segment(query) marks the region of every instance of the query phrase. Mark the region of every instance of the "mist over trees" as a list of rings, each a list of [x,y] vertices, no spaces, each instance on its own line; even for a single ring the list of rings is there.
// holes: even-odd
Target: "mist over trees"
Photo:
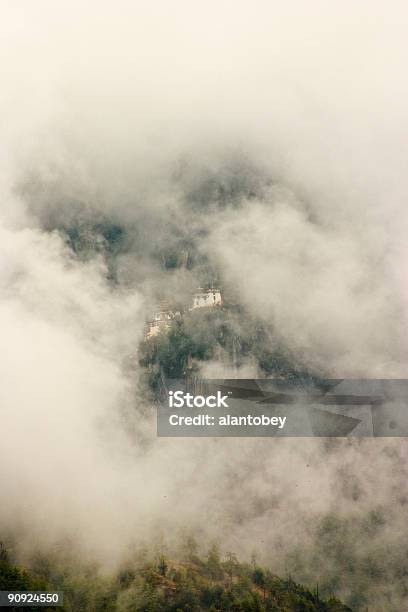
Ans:
[[[203,559],[193,552],[190,545],[185,551],[188,557],[175,562],[158,553],[152,558],[147,558],[143,553],[122,567],[115,575],[108,578],[100,576],[95,568],[85,566],[78,560],[72,565],[73,559],[55,556],[44,557],[39,555],[31,561],[32,570],[28,571],[11,563],[4,549],[0,558],[0,589],[22,591],[30,590],[47,591],[57,590],[65,593],[62,609],[71,612],[87,612],[93,610],[100,612],[126,611],[149,612],[215,612],[220,611],[243,612],[301,612],[346,612],[352,610],[334,597],[319,597],[318,586],[313,591],[298,584],[289,577],[283,580],[260,566],[240,563],[231,552],[223,560],[217,546],[213,545]],[[26,609],[50,611],[55,608],[31,606]]]
[[[408,608],[406,565],[407,444],[405,439],[185,439],[157,439],[154,396],[161,376],[246,377],[406,377],[408,360],[407,216],[407,8],[402,2],[390,3],[264,2],[213,3],[89,2],[4,3],[0,23],[1,102],[0,263],[1,400],[0,405],[0,539],[8,544],[0,552],[1,576],[15,586],[62,586],[72,610],[127,609],[155,610],[162,606],[257,609],[344,610],[332,597],[359,611],[393,612]],[[184,311],[166,332],[144,343],[145,326],[163,300]],[[212,312],[190,312],[191,294],[200,286],[221,286],[225,305]],[[181,527],[193,533],[197,548],[187,560],[180,550]],[[166,544],[156,548],[157,533]]]

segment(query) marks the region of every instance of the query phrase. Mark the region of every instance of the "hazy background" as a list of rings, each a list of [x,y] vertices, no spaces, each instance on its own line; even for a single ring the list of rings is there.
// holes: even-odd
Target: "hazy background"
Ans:
[[[408,550],[403,543],[407,499],[404,440],[325,441],[315,440],[156,440],[155,415],[138,388],[137,349],[149,310],[160,292],[185,295],[195,286],[195,271],[165,272],[155,256],[162,246],[193,235],[196,249],[207,256],[252,315],[273,323],[289,348],[307,355],[313,367],[329,369],[334,376],[407,377],[407,140],[407,8],[404,2],[156,2],[13,2],[0,1],[1,146],[0,203],[1,420],[0,471],[1,492],[0,523],[3,531],[17,533],[21,554],[68,538],[105,565],[119,563],[131,543],[161,528],[165,539],[174,540],[183,525],[193,529],[203,546],[221,533],[227,549],[247,558],[253,550],[277,572],[293,571],[294,577],[313,583],[326,580],[342,597],[362,590],[375,610],[403,609],[408,587],[403,569]],[[126,231],[124,248],[108,257],[104,245],[79,258],[66,243],[66,229],[77,223],[111,222]],[[131,354],[135,369],[122,367]]]

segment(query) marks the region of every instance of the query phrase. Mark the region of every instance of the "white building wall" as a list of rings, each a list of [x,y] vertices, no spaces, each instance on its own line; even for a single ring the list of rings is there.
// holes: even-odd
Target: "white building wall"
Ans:
[[[222,299],[220,290],[216,289],[212,289],[204,291],[204,290],[198,292],[194,295],[193,304],[193,309],[197,308],[214,306],[222,304]]]

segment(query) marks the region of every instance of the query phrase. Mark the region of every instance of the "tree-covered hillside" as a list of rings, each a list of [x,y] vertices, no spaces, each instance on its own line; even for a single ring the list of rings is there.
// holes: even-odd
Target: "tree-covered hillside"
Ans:
[[[242,306],[226,302],[222,307],[203,308],[185,312],[183,316],[173,320],[169,329],[143,343],[140,349],[140,365],[147,368],[149,384],[155,389],[161,371],[167,378],[181,378],[198,372],[201,364],[213,360],[233,368],[250,365],[261,375],[300,379],[309,378],[313,375],[304,365],[301,358],[291,353],[271,330],[255,319],[242,307]]]
[[[204,559],[194,554],[189,560],[174,561],[158,554],[154,560],[129,563],[114,575],[102,577],[93,567],[42,557],[35,558],[32,563],[33,569],[29,571],[11,563],[4,548],[0,562],[0,590],[11,590],[26,591],[31,590],[64,591],[64,603],[61,609],[70,612],[216,612],[220,611],[241,612],[347,612],[352,610],[335,598],[323,599],[319,597],[318,586],[312,591],[294,582],[290,577],[283,579],[254,563],[250,564],[240,563],[232,553],[221,559],[217,546],[212,546]],[[26,608],[26,610],[52,610],[53,608]]]

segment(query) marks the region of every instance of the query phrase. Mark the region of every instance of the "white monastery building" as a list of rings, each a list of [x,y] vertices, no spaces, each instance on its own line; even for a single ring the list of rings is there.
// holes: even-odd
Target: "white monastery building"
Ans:
[[[169,307],[166,302],[163,302],[154,316],[153,320],[148,323],[148,327],[145,335],[145,339],[148,340],[159,335],[162,332],[166,332],[170,329],[172,320],[182,315],[180,311],[173,312]],[[200,288],[193,294],[193,304],[189,309],[190,311],[199,308],[205,308],[218,306],[222,306],[222,298],[220,289],[214,288],[206,289]]]
[[[213,288],[204,290],[206,289],[199,288],[194,295],[193,300],[193,305],[191,309],[195,309],[197,308],[217,306],[222,304],[221,290]]]
[[[163,304],[158,312],[154,316],[153,320],[148,324],[148,329],[146,333],[146,339],[149,339],[158,335],[162,331],[166,331],[170,328],[171,324],[171,320],[175,317],[175,313],[169,310],[165,304]]]

